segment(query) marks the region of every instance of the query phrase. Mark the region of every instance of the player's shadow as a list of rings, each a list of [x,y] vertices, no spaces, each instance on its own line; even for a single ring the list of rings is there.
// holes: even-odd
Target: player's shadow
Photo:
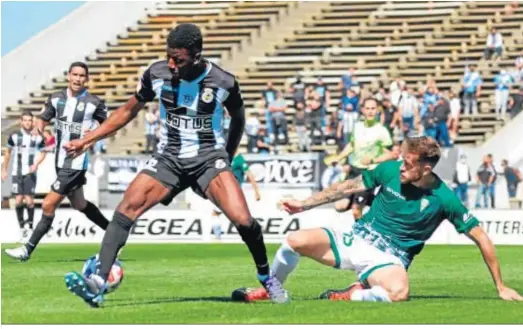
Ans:
[[[435,299],[455,299],[455,300],[459,299],[468,300],[497,300],[500,298],[494,297],[487,297],[475,296],[477,297],[471,296],[460,296],[440,295],[414,295],[410,296],[411,301],[412,300]]]
[[[142,301],[129,302],[128,300],[120,299],[111,299],[109,304],[104,304],[104,307],[117,307],[128,306],[147,305],[162,304],[173,303],[196,302],[220,302],[224,303],[247,304],[251,304],[247,302],[237,301],[233,301],[230,297],[216,296],[209,296],[207,297],[166,297],[158,298],[150,300]],[[318,300],[318,297],[303,297],[293,300],[307,301]]]
[[[80,263],[84,263],[87,259],[79,258],[75,258],[71,259],[59,259],[39,260],[35,260],[31,262],[40,263],[76,263],[76,262]],[[128,262],[132,262],[137,261],[134,259],[118,259],[119,261],[123,263]],[[11,263],[18,263],[22,264],[21,262],[13,260],[8,261]]]
[[[234,301],[229,297],[210,296],[208,297],[166,297],[158,298],[150,300],[143,301],[127,302],[118,302],[124,300],[118,299],[112,299],[110,303],[104,305],[104,308],[111,307],[133,306],[142,305],[166,304],[171,303],[197,302],[222,302],[239,303]]]

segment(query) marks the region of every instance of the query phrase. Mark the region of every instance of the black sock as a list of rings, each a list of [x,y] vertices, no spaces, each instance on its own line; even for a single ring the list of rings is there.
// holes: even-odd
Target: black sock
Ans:
[[[88,201],[87,200],[87,205],[81,212],[85,214],[88,218],[90,220],[98,226],[104,230],[106,230],[108,226],[109,222],[100,211],[98,207],[97,207],[92,203]]]
[[[247,246],[253,258],[256,265],[257,269],[259,275],[269,275],[269,265],[261,227],[259,223],[255,219],[251,219],[251,222],[249,226],[237,225],[238,232]]]
[[[25,244],[26,247],[30,255],[32,253],[38,244],[41,239],[49,230],[51,228],[54,217],[54,213],[52,216],[48,216],[44,214],[42,214],[42,218],[41,219],[36,226],[30,238],[28,243]]]
[[[27,222],[28,222],[30,230],[31,229],[33,229],[34,217],[34,205],[30,206],[32,207],[27,207],[28,218]]]
[[[116,210],[112,220],[109,224],[103,238],[100,252],[99,253],[99,261],[97,265],[97,274],[106,282],[110,271],[110,270],[117,256],[118,251],[125,245],[128,238],[130,229],[135,222]]]
[[[20,229],[23,229],[24,227],[24,204],[20,204],[22,205],[16,205],[15,210],[16,210],[17,220],[18,220]]]

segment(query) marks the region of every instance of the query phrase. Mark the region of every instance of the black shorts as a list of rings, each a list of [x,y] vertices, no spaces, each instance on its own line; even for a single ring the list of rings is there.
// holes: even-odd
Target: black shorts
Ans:
[[[346,210],[350,209],[354,203],[361,206],[370,206],[375,197],[374,193],[374,189],[370,189],[360,192],[356,193],[352,195],[348,198],[349,202]],[[351,166],[349,174],[346,179],[353,179],[361,175],[365,169]]]
[[[59,194],[63,195],[67,195],[73,192],[79,188],[86,184],[85,170],[64,169],[60,168],[56,168],[57,174],[57,178],[55,182],[51,185],[51,190]]]
[[[352,166],[353,165],[350,165],[350,169],[349,173],[347,177],[347,179],[353,179],[361,175],[365,169]]]
[[[189,187],[197,194],[206,200],[205,192],[211,181],[220,173],[224,171],[231,171],[231,168],[228,153],[224,150],[217,150],[200,154],[196,157],[192,158],[179,158],[163,154],[155,153],[147,163],[141,172],[150,176],[160,182],[170,190],[169,195],[160,203],[167,205],[171,202],[176,195]]]
[[[33,196],[35,194],[36,180],[36,173],[19,176],[12,176],[12,193],[15,195],[29,195]]]

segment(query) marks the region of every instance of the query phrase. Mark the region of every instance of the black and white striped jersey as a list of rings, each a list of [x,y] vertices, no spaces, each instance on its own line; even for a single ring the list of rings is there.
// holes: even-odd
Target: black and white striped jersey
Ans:
[[[45,147],[45,143],[43,137],[39,135],[34,135],[30,132],[26,132],[23,128],[19,131],[14,133],[9,136],[7,142],[7,147],[11,149],[11,157],[13,162],[12,169],[12,176],[22,176],[30,173],[30,168],[35,162],[35,157],[38,152]]]
[[[224,114],[224,108],[231,109],[237,109],[243,106],[243,100],[235,77],[209,61],[205,60],[206,70],[198,77],[190,82],[182,79],[174,79],[166,59],[152,64],[143,75],[137,89],[136,96],[139,101],[147,102],[152,101],[157,95],[159,99],[161,130],[161,136],[157,148],[159,153],[181,158],[192,158],[209,151],[223,149],[225,145],[225,140],[222,131],[222,122]]]
[[[50,95],[41,113],[40,118],[45,121],[50,121],[55,118],[56,140],[56,147],[55,164],[57,168],[80,170],[87,170],[88,164],[88,157],[87,152],[73,159],[68,157],[63,145],[68,142],[83,137],[85,130],[94,129],[95,124],[95,120],[101,123],[107,118],[107,108],[104,102],[96,96],[92,95],[86,90],[76,96],[71,96],[69,89],[63,89]]]

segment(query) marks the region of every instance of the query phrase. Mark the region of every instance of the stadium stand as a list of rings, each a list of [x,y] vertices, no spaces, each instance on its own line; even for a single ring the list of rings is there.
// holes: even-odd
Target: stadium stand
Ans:
[[[138,22],[136,29],[129,30],[119,35],[117,40],[86,59],[91,69],[90,91],[104,99],[112,111],[133,93],[140,74],[150,62],[165,58],[163,38],[176,23],[190,21],[199,24],[204,32],[206,57],[233,70],[239,77],[248,111],[259,111],[256,104],[267,81],[272,81],[275,87],[281,90],[291,82],[298,72],[305,77],[305,82],[313,82],[320,75],[331,91],[333,101],[328,110],[333,112],[341,95],[336,86],[342,73],[354,66],[359,81],[364,83],[363,94],[376,89],[380,82],[386,85],[395,77],[400,77],[412,86],[424,85],[427,79],[433,79],[440,90],[459,90],[464,68],[467,63],[477,64],[484,82],[480,103],[480,114],[474,118],[463,114],[460,118],[460,134],[455,142],[464,145],[478,145],[502,127],[504,122],[495,120],[493,77],[501,67],[511,67],[523,49],[523,8],[507,9],[508,2],[453,2],[393,1],[317,2],[309,8],[312,15],[302,15],[305,11],[303,3],[291,2],[253,2],[217,1],[196,3],[192,1],[158,2],[155,9]],[[143,112],[130,126],[117,134],[108,145],[108,152],[115,154],[142,152],[144,148]],[[66,86],[64,74],[3,111],[4,118],[16,118],[22,110],[39,111],[49,94]],[[500,61],[484,60],[482,56],[488,29],[494,26],[504,35],[505,50]],[[257,47],[261,49],[272,48],[260,55],[246,50]],[[292,131],[288,150],[294,150],[296,137]],[[14,128],[1,126],[3,139]],[[282,25],[286,25],[286,33],[278,33]],[[287,114],[290,121],[294,112],[291,108]],[[246,138],[241,144],[246,147]],[[231,63],[239,64],[232,68]]]

